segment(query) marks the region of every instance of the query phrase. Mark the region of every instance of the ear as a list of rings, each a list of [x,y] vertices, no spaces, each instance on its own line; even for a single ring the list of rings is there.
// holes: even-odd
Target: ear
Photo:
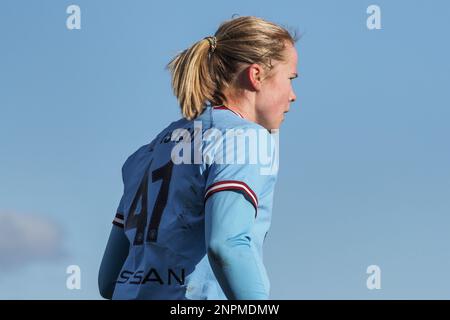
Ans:
[[[249,82],[249,83],[253,88],[253,89],[257,91],[261,90],[262,82],[264,74],[264,69],[258,64],[251,64],[251,65],[247,67],[246,72],[247,78]]]

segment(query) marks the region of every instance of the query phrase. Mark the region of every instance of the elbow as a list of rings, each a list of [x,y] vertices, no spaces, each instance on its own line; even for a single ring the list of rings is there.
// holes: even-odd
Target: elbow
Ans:
[[[102,277],[100,273],[98,279],[98,287],[100,295],[105,299],[111,300],[112,298],[113,292],[113,288],[111,288],[110,284],[109,286],[106,282]]]
[[[112,300],[112,294],[111,296],[108,292],[101,290],[100,289],[100,294],[102,297],[103,298],[107,300]]]
[[[215,256],[222,256],[226,254],[228,252],[231,245],[230,242],[225,239],[219,239],[215,238],[217,239],[212,239],[207,245],[207,251],[208,255]]]
[[[112,291],[102,287],[99,287],[99,292],[100,294],[103,298],[108,300],[112,300]]]
[[[243,235],[234,238],[222,239],[215,239],[210,241],[207,245],[207,253],[209,260],[221,266],[226,266],[228,265],[227,261],[231,259],[236,253],[235,249],[245,247],[250,247],[251,238],[247,235]]]
[[[220,247],[220,243],[214,242],[215,243],[210,243],[208,244],[206,249],[208,256],[211,255],[213,256],[218,254],[221,249]]]
[[[207,245],[207,252],[213,254],[219,254],[221,255],[226,254],[235,248],[240,247],[251,247],[251,236],[247,234],[242,234],[237,236],[228,238],[220,238],[212,239]]]
[[[226,254],[226,250],[222,244],[219,244],[215,243],[208,246],[207,251],[208,258],[211,264],[219,267],[223,267],[226,265],[225,258]]]

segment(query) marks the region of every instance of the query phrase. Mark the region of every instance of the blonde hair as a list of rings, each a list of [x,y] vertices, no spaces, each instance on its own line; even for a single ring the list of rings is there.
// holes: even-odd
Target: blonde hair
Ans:
[[[294,46],[298,38],[296,33],[291,34],[288,30],[276,24],[254,16],[242,16],[226,21],[221,24],[215,34],[217,41],[216,49],[210,54],[210,41],[206,38],[197,42],[189,48],[179,53],[167,64],[166,69],[170,70],[172,78],[172,86],[174,94],[178,99],[183,117],[189,120],[194,119],[202,113],[207,101],[215,105],[226,104],[226,98],[221,90],[231,86],[243,66],[255,63],[261,65],[268,73],[269,78],[272,67],[271,60],[286,62],[284,51],[287,41]]]

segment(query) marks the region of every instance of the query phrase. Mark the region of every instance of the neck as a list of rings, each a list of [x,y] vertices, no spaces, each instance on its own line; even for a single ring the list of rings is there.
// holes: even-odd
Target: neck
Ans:
[[[256,117],[254,105],[249,101],[242,100],[238,101],[229,100],[223,104],[231,110],[240,114],[247,120],[254,122],[256,122]]]

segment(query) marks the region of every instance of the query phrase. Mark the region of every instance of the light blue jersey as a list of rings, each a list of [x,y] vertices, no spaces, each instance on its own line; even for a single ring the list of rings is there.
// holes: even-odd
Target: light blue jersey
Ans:
[[[141,147],[126,160],[122,168],[124,190],[113,224],[123,229],[130,244],[128,255],[116,281],[113,299],[218,299],[249,297],[268,298],[270,283],[263,264],[263,243],[270,226],[274,185],[276,181],[278,161],[277,140],[265,129],[223,106],[207,106],[202,114],[192,121],[182,119],[172,123],[166,128],[150,143]],[[224,261],[215,260],[207,251],[209,247],[217,249]],[[252,276],[259,288],[248,288]],[[239,265],[241,269],[233,269],[233,265]],[[257,139],[257,150],[253,143]]]

